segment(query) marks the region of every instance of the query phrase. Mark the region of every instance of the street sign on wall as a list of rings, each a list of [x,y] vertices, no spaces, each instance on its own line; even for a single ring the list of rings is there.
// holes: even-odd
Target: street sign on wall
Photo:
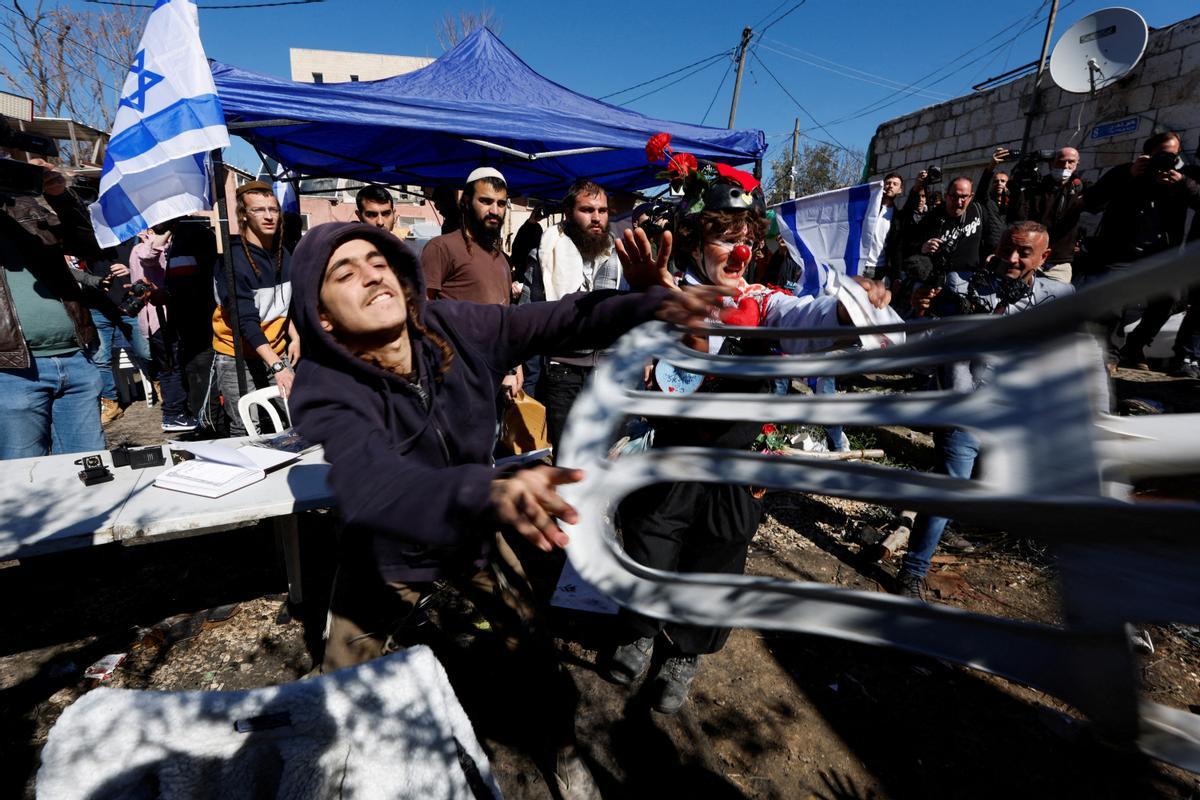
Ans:
[[[1138,130],[1140,123],[1140,118],[1136,116],[1132,116],[1124,119],[1098,124],[1092,130],[1089,137],[1092,140],[1096,140],[1134,132]]]

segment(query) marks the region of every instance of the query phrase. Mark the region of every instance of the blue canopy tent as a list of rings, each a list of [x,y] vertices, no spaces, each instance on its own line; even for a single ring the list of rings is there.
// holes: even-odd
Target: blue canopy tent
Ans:
[[[512,192],[537,197],[557,197],[576,178],[590,177],[612,190],[637,190],[662,183],[654,177],[664,166],[647,164],[644,147],[648,137],[660,131],[671,133],[675,150],[733,165],[759,161],[766,150],[765,135],[758,130],[729,130],[658,120],[572,92],[536,73],[487,29],[477,30],[429,66],[411,73],[378,81],[330,84],[305,84],[259,74],[216,62],[210,64],[229,129],[284,166],[303,176],[337,176],[384,184],[429,186],[460,183],[473,168],[486,164],[503,170]]]

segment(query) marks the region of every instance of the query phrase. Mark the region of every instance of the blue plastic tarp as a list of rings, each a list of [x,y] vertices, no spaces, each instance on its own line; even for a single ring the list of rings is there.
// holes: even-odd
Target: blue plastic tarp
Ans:
[[[429,186],[460,183],[471,170],[486,163],[503,171],[513,193],[553,198],[579,177],[590,177],[611,189],[635,190],[663,183],[654,177],[664,166],[647,164],[644,147],[648,137],[662,130],[671,134],[675,150],[738,166],[761,158],[766,149],[764,133],[757,130],[729,130],[658,120],[575,93],[537,74],[487,29],[480,29],[425,68],[400,76],[371,82],[305,84],[251,72],[213,61],[212,72],[231,132],[250,141],[258,150],[303,176],[336,176],[389,184]],[[596,147],[611,148],[598,152],[558,155],[554,152]],[[470,138],[523,154],[505,153]]]

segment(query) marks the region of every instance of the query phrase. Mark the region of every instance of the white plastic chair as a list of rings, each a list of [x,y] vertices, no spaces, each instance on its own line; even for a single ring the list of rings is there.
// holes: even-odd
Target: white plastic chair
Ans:
[[[284,426],[272,400],[280,397],[278,386],[269,386],[245,394],[238,400],[238,412],[244,428],[250,435],[258,435],[262,433],[256,423],[256,419],[251,410],[254,405],[265,411],[276,432],[284,431]],[[291,419],[286,399],[283,399],[284,407]]]

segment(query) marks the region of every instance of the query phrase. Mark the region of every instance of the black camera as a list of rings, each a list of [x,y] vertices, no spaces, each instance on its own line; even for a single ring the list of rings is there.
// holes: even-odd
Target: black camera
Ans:
[[[1047,162],[1054,159],[1056,151],[1048,149],[1035,150],[1027,152],[1018,149],[1008,150],[1008,154],[1003,160],[1008,161],[1015,160],[1019,162]]]
[[[146,306],[155,288],[140,279],[129,286],[119,303],[118,308],[124,316],[135,317]]]
[[[5,157],[0,157],[0,194],[11,196],[36,196],[42,194],[45,170],[40,166]],[[57,158],[59,149],[53,139],[12,129],[6,117],[0,114],[0,148],[12,149],[47,158]]]
[[[100,455],[89,455],[76,460],[74,464],[84,467],[77,475],[85,485],[89,486],[113,480],[114,476],[104,463]]]
[[[1022,151],[1018,149],[1009,151],[1005,161],[1016,160],[1018,164],[1011,170],[1010,181],[1010,190],[1029,191],[1035,189],[1041,180],[1040,163],[1052,161],[1056,151],[1052,150],[1046,150]]]
[[[1182,165],[1181,160],[1177,154],[1165,152],[1159,152],[1150,156],[1145,174],[1153,176],[1154,175],[1179,169]]]
[[[926,177],[923,183],[927,187],[938,185],[942,180],[943,174],[941,168],[935,165],[929,165],[926,170]]]

